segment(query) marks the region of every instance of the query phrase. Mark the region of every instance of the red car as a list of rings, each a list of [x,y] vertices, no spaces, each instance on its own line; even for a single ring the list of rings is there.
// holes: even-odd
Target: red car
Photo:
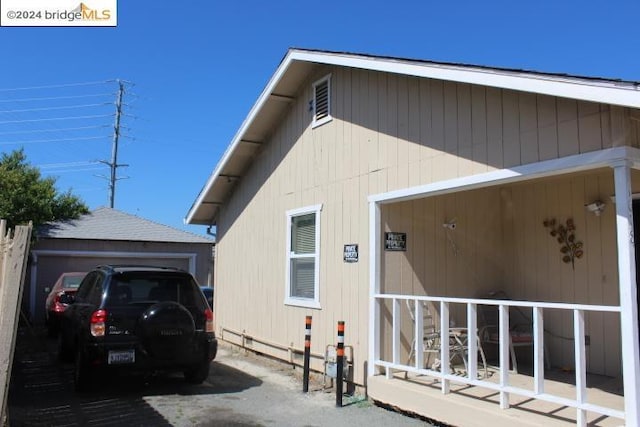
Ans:
[[[56,336],[60,325],[60,318],[68,305],[59,301],[62,294],[74,295],[87,272],[65,272],[58,278],[47,297],[45,303],[45,316],[47,328],[50,336]]]

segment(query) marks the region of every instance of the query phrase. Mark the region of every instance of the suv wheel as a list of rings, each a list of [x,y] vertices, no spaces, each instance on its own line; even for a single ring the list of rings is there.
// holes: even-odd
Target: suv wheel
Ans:
[[[191,384],[200,384],[208,378],[210,369],[210,362],[204,362],[196,365],[184,371],[184,376],[186,381]]]

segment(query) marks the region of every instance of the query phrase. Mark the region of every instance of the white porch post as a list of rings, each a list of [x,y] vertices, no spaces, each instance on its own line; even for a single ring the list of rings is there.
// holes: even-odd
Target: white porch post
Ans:
[[[500,409],[508,409],[510,404],[509,393],[503,391],[509,384],[509,351],[511,347],[511,339],[509,329],[509,307],[503,304],[498,305],[499,317],[499,346],[500,380],[500,385],[503,389],[500,393]]]
[[[625,415],[626,425],[640,425],[640,355],[638,339],[638,327],[636,269],[632,211],[630,165],[626,161],[613,167],[614,169],[617,227],[617,237],[620,303],[621,309],[621,335],[624,387]]]
[[[477,321],[477,304],[468,303],[467,306],[467,340],[468,350],[467,354],[468,362],[467,370],[469,379],[476,380],[478,379],[477,371],[478,365],[478,344]]]
[[[544,358],[545,351],[544,346],[546,345],[544,342],[544,320],[542,307],[532,307],[534,345],[534,389],[536,394],[540,394],[544,393],[545,357]]]
[[[574,310],[573,316],[574,320],[574,335],[575,339],[574,343],[575,365],[576,400],[579,405],[584,405],[587,401],[586,363],[585,346],[585,323],[583,310]],[[577,410],[577,418],[576,425],[582,427],[586,427],[587,423],[587,413],[581,406]]]
[[[414,353],[415,365],[416,368],[424,368],[425,364],[424,359],[424,306],[422,301],[414,300],[414,317],[415,321],[414,332],[414,348],[412,349]]]
[[[450,322],[449,311],[449,303],[441,300],[440,305],[440,335],[441,333],[440,342],[441,347],[440,362],[441,362],[440,369],[441,373],[445,376],[451,372],[450,367],[450,355],[449,326]],[[448,394],[450,391],[450,381],[443,377],[441,385],[441,390],[443,394]]]
[[[400,364],[401,335],[401,300],[394,298],[392,300],[392,361],[394,365]],[[387,368],[386,373],[387,378],[390,379],[392,378],[392,369]]]
[[[378,203],[373,201],[369,203],[369,274],[370,288],[369,329],[369,354],[367,368],[367,375],[371,376],[375,375],[375,361],[380,359],[380,305],[374,296],[380,292],[380,207]]]

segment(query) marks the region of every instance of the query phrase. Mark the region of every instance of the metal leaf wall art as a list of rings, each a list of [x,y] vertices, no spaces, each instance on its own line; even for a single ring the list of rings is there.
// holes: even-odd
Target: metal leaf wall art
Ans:
[[[560,250],[562,254],[562,261],[565,263],[570,263],[575,270],[575,258],[579,259],[584,255],[583,244],[581,241],[576,240],[575,233],[575,224],[572,218],[568,218],[565,223],[559,223],[554,219],[548,219],[544,220],[543,225],[550,230],[550,235],[557,240],[560,245]]]

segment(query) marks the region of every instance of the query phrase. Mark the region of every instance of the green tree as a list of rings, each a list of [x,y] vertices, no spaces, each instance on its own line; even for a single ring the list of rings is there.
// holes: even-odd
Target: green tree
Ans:
[[[40,170],[27,162],[24,150],[20,149],[7,154],[3,152],[0,162],[0,219],[6,219],[8,227],[12,228],[32,221],[34,228],[47,222],[76,218],[90,211],[81,199],[73,195],[70,190],[60,194],[55,187],[56,179],[51,177],[42,177]]]

